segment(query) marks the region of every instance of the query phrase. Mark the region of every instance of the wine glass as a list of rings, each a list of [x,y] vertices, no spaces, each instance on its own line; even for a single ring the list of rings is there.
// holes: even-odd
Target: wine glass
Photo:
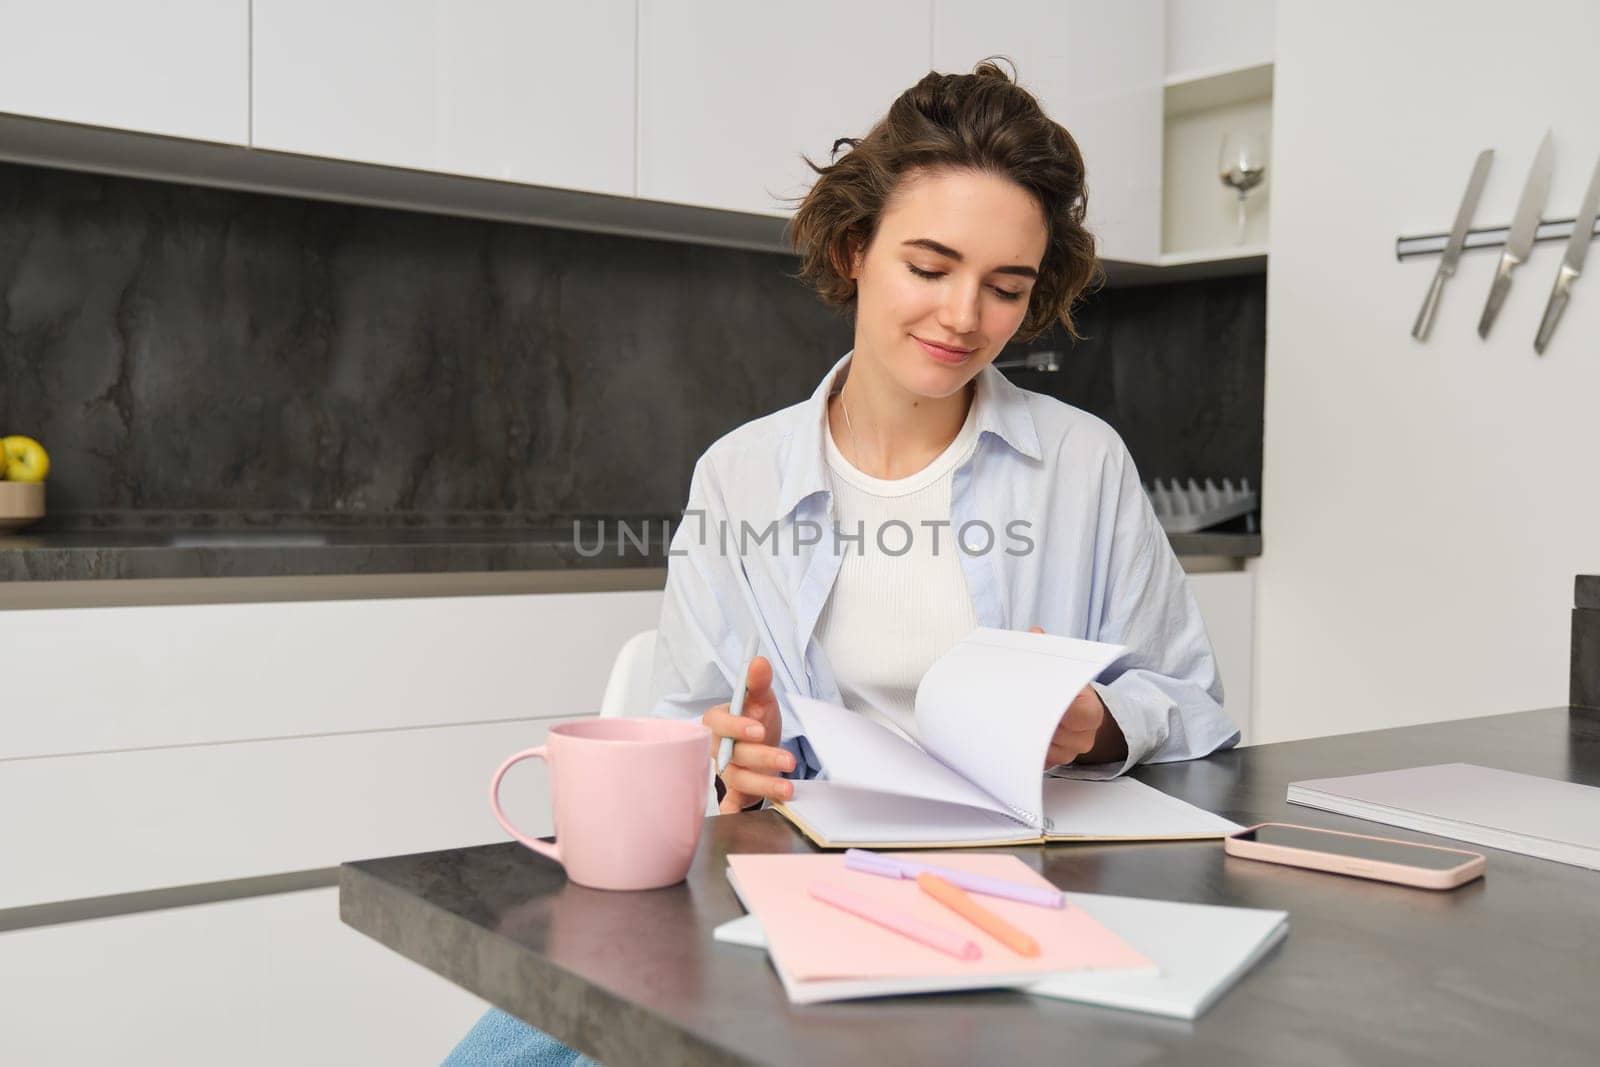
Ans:
[[[1238,192],[1238,220],[1237,243],[1244,244],[1246,225],[1246,200],[1249,192],[1264,181],[1267,158],[1264,137],[1259,133],[1247,131],[1236,131],[1224,134],[1219,154],[1219,169],[1221,181]]]

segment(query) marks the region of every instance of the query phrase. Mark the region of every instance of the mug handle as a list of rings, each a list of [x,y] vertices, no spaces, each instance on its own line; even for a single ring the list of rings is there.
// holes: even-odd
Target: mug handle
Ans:
[[[503,762],[493,775],[489,789],[491,807],[496,820],[513,838],[542,855],[559,863],[563,862],[557,844],[543,841],[526,835],[512,825],[502,810],[499,798],[499,790],[503,777],[512,766],[525,759],[536,758],[548,761],[547,746],[542,745],[515,753]]]

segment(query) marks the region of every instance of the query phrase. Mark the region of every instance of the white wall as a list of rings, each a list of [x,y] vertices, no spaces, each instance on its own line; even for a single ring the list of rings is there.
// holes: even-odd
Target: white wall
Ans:
[[[1600,571],[1600,427],[1600,277],[1580,279],[1560,331],[1542,360],[1530,345],[1563,248],[1542,244],[1522,269],[1488,343],[1474,334],[1496,256],[1471,252],[1447,287],[1430,342],[1419,346],[1408,335],[1436,262],[1395,262],[1395,236],[1448,229],[1476,152],[1492,145],[1498,153],[1478,214],[1479,225],[1508,222],[1539,139],[1549,125],[1556,134],[1556,170],[1546,217],[1572,216],[1600,149],[1594,106],[1600,95],[1600,5],[1585,1],[1283,4],[1278,11],[1264,468],[1264,555],[1259,564],[1258,740],[1272,740],[1565,704],[1573,575]]]
[[[1274,22],[1277,0],[1166,0],[1166,21],[1165,68],[1168,76],[1186,76],[1228,68],[1244,67],[1273,61]]]

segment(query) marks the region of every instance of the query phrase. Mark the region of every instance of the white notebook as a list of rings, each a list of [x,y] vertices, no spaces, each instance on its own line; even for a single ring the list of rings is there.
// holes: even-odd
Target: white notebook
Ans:
[[[1017,987],[1031,994],[1190,1020],[1203,1013],[1288,934],[1288,913],[1281,911],[1193,904],[1096,894],[1066,893],[1067,900],[1093,916],[1158,965],[1157,970],[1079,971],[1060,973]],[[889,996],[899,991],[883,979],[806,983],[804,1003]],[[766,949],[765,938],[757,916],[747,915],[718,926],[713,933],[716,941]],[[797,994],[779,971],[792,1001]]]
[[[1048,635],[979,628],[934,663],[918,687],[914,708],[919,744],[862,715],[833,704],[798,696],[791,699],[803,733],[825,768],[826,780],[795,781],[794,798],[775,807],[817,844],[827,848],[957,847],[1054,841],[1222,837],[1242,827],[1132,780],[1088,781],[1045,778],[1044,769],[1050,740],[1068,702],[1122,653],[1122,647]]]
[[[1464,763],[1454,763],[1291,783],[1287,796],[1288,802],[1462,841],[1592,869],[1600,870],[1600,788]]]

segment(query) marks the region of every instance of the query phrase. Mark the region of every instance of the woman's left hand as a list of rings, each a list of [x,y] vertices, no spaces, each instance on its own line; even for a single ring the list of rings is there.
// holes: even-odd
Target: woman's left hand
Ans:
[[[1108,713],[1105,705],[1098,693],[1092,686],[1085,686],[1069,705],[1056,727],[1047,752],[1044,767],[1073,763],[1085,755],[1091,756],[1086,762],[1101,762],[1126,758],[1126,742],[1116,721]],[[1030,633],[1044,633],[1041,627],[1032,627]]]
[[[1093,686],[1086,686],[1072,701],[1057,726],[1050,742],[1045,763],[1045,767],[1071,763],[1094,750],[1100,732],[1108,718],[1104,704]]]

